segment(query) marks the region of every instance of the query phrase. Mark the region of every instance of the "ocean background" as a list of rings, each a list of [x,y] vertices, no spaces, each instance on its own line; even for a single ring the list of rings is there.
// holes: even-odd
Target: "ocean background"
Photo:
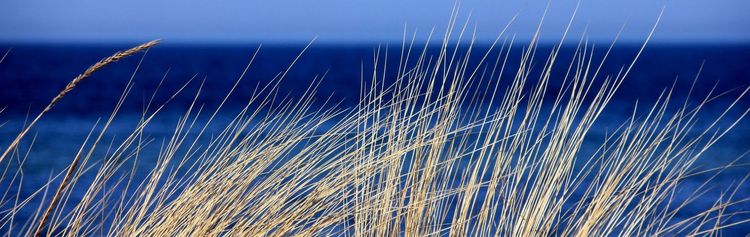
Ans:
[[[143,62],[133,77],[134,86],[105,140],[107,144],[130,134],[151,95],[157,90],[154,105],[163,104],[172,93],[194,78],[181,95],[175,98],[146,130],[146,134],[155,140],[137,168],[141,178],[150,170],[148,152],[157,152],[162,139],[170,136],[176,122],[193,100],[193,95],[203,81],[204,85],[197,102],[208,109],[216,107],[235,82],[259,45],[175,45],[165,44],[149,50],[145,57],[140,54],[104,68],[82,83],[40,121],[21,146],[22,151],[30,150],[28,158],[23,164],[14,159],[5,161],[10,173],[22,167],[24,176],[21,184],[4,179],[0,183],[0,192],[6,201],[19,189],[21,197],[27,196],[46,183],[50,176],[65,169],[98,119],[107,119],[142,58]],[[750,82],[750,45],[652,44],[647,47],[598,123],[585,150],[595,149],[597,138],[619,126],[633,112],[636,102],[641,113],[666,89],[675,86],[674,109],[685,101],[695,106],[711,91],[728,93],[710,102],[701,114],[705,119],[696,126],[697,132],[723,110]],[[13,48],[0,66],[0,108],[6,108],[0,115],[0,147],[6,147],[30,116],[34,116],[73,78],[100,59],[132,45],[23,44],[19,45],[0,45],[0,53]],[[321,108],[349,108],[358,104],[362,71],[371,76],[375,50],[389,51],[388,68],[397,69],[400,47],[399,43],[388,45],[337,45],[315,44],[300,58],[280,85],[279,96],[300,96],[314,80],[316,75],[326,75],[317,90],[315,106]],[[718,173],[708,186],[709,191],[682,211],[678,218],[710,208],[714,201],[750,173],[749,158],[743,154],[750,150],[750,119],[745,118],[698,161],[696,169],[708,169],[736,162],[736,166]],[[232,113],[242,107],[258,85],[264,85],[289,66],[305,45],[270,45],[262,46],[246,77],[241,82],[209,132],[218,132],[223,121],[231,119]],[[617,45],[605,63],[603,75],[615,74],[632,60],[641,45]],[[718,125],[721,129],[730,126],[736,117],[750,107],[750,98],[742,98]],[[687,178],[679,187],[685,195],[717,172]],[[750,204],[743,203],[729,208],[727,212],[746,212],[730,217],[737,220],[750,218]],[[726,229],[727,236],[750,234],[750,224],[746,223]],[[564,47],[557,68],[564,69],[574,47]],[[750,184],[744,182],[733,199],[750,198]],[[33,215],[33,208],[21,212],[14,221],[20,223]],[[597,45],[594,58],[601,58],[608,45]],[[540,45],[538,57],[542,59],[552,46]],[[479,59],[487,46],[476,46],[473,58]],[[511,57],[508,66],[517,69],[519,57]],[[514,45],[511,55],[519,55],[524,45]],[[701,71],[692,93],[688,93],[701,66]],[[559,81],[552,81],[553,91],[558,90]],[[35,208],[39,200],[28,205]],[[73,199],[83,194],[74,192]],[[3,210],[9,203],[0,203]],[[165,81],[157,91],[162,77]]]

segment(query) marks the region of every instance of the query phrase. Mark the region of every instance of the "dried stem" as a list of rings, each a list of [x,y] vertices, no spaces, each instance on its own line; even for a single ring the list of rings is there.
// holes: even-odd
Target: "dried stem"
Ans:
[[[41,117],[60,101],[62,98],[76,87],[78,83],[89,77],[90,75],[109,64],[120,60],[124,58],[147,49],[159,43],[159,40],[154,40],[126,50],[118,52],[102,60],[91,66],[85,71],[69,82],[61,92],[51,100],[51,101],[32,121],[13,141],[6,149],[0,158],[1,163],[19,143],[22,139]]]

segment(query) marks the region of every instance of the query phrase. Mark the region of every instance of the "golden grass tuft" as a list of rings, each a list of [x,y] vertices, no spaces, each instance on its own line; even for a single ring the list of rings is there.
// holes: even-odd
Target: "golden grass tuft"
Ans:
[[[146,112],[130,134],[109,149],[104,157],[93,157],[94,151],[117,112],[117,108],[98,135],[90,134],[78,152],[51,201],[43,201],[33,219],[17,227],[12,218],[34,198],[45,198],[49,183],[28,197],[14,197],[2,203],[15,203],[0,215],[2,229],[28,235],[93,236],[321,236],[602,236],[703,235],[717,233],[723,228],[749,221],[727,222],[725,208],[748,200],[718,200],[711,209],[687,219],[675,219],[676,213],[693,199],[676,202],[676,188],[680,181],[696,173],[692,169],[697,159],[749,112],[745,107],[729,128],[716,125],[749,91],[745,88],[708,127],[696,133],[693,128],[701,119],[699,112],[717,94],[712,91],[700,105],[684,104],[675,110],[670,109],[673,91],[668,90],[639,117],[637,111],[599,142],[599,150],[587,155],[581,150],[600,116],[636,61],[614,75],[603,75],[604,59],[595,61],[593,47],[581,40],[570,62],[558,62],[559,45],[543,61],[536,61],[536,39],[519,55],[512,55],[513,39],[496,41],[478,62],[471,62],[472,47],[455,51],[447,41],[456,32],[448,31],[437,56],[404,41],[394,84],[385,84],[387,52],[377,51],[372,75],[362,77],[361,103],[353,108],[316,109],[313,105],[315,84],[298,99],[274,97],[285,74],[257,90],[244,107],[214,135],[205,131],[221,107],[208,114],[208,123],[200,119],[207,112],[193,101],[170,135],[161,144],[157,157],[145,157],[141,152],[152,140],[143,131],[166,104]],[[83,73],[60,94],[65,95],[78,82],[105,64],[154,45],[153,41],[102,61]],[[145,159],[155,161],[145,179],[136,179],[135,170]],[[553,65],[562,64],[567,73],[561,78],[553,78]],[[86,174],[94,179],[89,185],[77,186]],[[549,88],[553,79],[564,84],[559,91]],[[79,201],[70,197],[76,188],[85,194]],[[518,68],[506,67],[508,60],[521,60]],[[119,109],[132,87],[128,87],[117,104]],[[492,50],[499,51],[497,58],[488,58]],[[500,104],[494,109],[482,104]],[[22,139],[29,126],[15,140]],[[457,38],[466,37],[461,29]]]

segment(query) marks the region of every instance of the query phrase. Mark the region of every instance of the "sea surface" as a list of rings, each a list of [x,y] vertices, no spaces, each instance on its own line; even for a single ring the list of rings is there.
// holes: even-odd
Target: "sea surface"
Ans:
[[[26,162],[8,161],[1,168],[24,169],[24,182],[19,186],[4,178],[0,184],[1,194],[20,192],[21,196],[28,195],[43,185],[50,177],[66,167],[98,119],[107,119],[129,82],[133,82],[133,87],[105,139],[116,140],[130,133],[153,94],[153,105],[162,104],[187,83],[183,93],[173,99],[145,133],[156,138],[169,136],[179,118],[194,98],[195,92],[203,85],[196,103],[214,109],[237,80],[257,50],[257,54],[247,74],[230,97],[224,111],[228,114],[241,108],[257,88],[270,82],[292,64],[306,45],[262,45],[217,45],[172,45],[166,44],[108,66],[80,84],[41,120],[22,145],[21,151],[31,149]],[[674,88],[673,101],[697,104],[713,91],[713,95],[728,92],[722,96],[712,99],[701,114],[707,121],[722,113],[726,105],[733,103],[740,92],[750,85],[750,45],[648,45],[592,132],[595,136],[617,128],[639,104],[638,111],[643,111],[666,90]],[[12,49],[0,66],[0,122],[0,147],[6,147],[31,116],[35,115],[72,79],[98,60],[132,45],[21,44],[17,45],[0,45],[0,55]],[[354,106],[359,102],[362,76],[370,77],[376,52],[379,47],[381,66],[387,66],[386,73],[393,73],[398,66],[399,44],[385,45],[313,45],[296,62],[279,85],[279,96],[299,97],[311,84],[324,75],[315,95],[315,107],[326,108],[337,106],[342,109]],[[698,161],[697,169],[717,167],[736,162],[736,166],[719,173],[709,185],[711,191],[686,208],[686,213],[707,209],[724,192],[750,174],[750,158],[744,155],[750,148],[750,119],[740,119],[732,130]],[[602,75],[614,75],[631,62],[640,45],[620,45],[615,47],[604,63]],[[729,127],[750,105],[749,97],[740,99],[720,122],[718,127]],[[729,236],[750,234],[750,222],[728,228],[725,233]],[[715,173],[691,177],[680,187],[690,190]],[[564,47],[557,73],[563,73],[574,48]],[[734,199],[750,198],[750,185],[743,183]],[[545,54],[551,46],[539,46],[536,67],[542,66]],[[730,208],[729,212],[750,212],[750,205],[746,202]],[[593,58],[603,58],[607,45],[593,47]],[[473,48],[472,62],[477,62],[487,46]],[[20,213],[15,221],[19,223],[33,215],[33,209]],[[513,45],[511,55],[520,55],[524,45]],[[519,56],[508,60],[508,68],[517,68]],[[750,214],[745,213],[731,217],[737,220],[750,218]],[[143,175],[151,168],[146,164],[142,164]],[[553,80],[551,86],[554,91],[560,82]],[[231,119],[219,113],[219,121]],[[209,128],[209,132],[221,129],[218,125]],[[389,59],[383,63],[386,51]],[[705,121],[696,127],[707,126]],[[428,52],[436,53],[434,48]]]

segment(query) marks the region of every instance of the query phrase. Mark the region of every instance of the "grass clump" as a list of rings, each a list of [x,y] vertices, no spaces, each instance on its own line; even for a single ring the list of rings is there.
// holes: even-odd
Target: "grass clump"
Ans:
[[[716,126],[749,90],[744,88],[726,109],[697,133],[693,128],[701,121],[700,111],[719,93],[712,92],[698,105],[683,104],[675,109],[671,90],[666,90],[653,105],[639,109],[601,140],[595,152],[582,151],[606,106],[616,97],[616,92],[638,59],[612,76],[601,72],[606,58],[595,60],[592,46],[581,40],[571,60],[559,62],[560,46],[554,47],[546,58],[538,59],[536,39],[519,55],[512,55],[513,39],[502,36],[476,62],[470,60],[474,48],[450,47],[451,30],[435,55],[425,48],[413,48],[413,42],[404,42],[394,83],[386,84],[388,53],[376,52],[374,72],[362,77],[361,102],[353,108],[318,109],[313,105],[316,82],[298,99],[276,97],[287,71],[281,73],[270,83],[260,88],[217,134],[207,134],[206,129],[221,112],[229,94],[212,113],[195,102],[188,106],[171,134],[161,142],[157,157],[146,157],[140,152],[153,141],[144,130],[168,103],[156,106],[150,104],[131,133],[116,144],[112,144],[103,158],[94,155],[104,134],[133,87],[129,83],[116,108],[97,135],[93,130],[65,173],[52,177],[49,183],[25,198],[15,194],[3,195],[0,230],[27,235],[196,236],[285,236],[289,235],[382,236],[597,236],[708,235],[748,220],[728,221],[726,208],[747,200],[731,200],[731,187],[726,199],[718,200],[711,209],[688,218],[676,219],[677,213],[702,193],[703,185],[685,200],[678,200],[677,188],[681,180],[696,174],[692,167],[699,157],[748,113],[746,107],[728,128]],[[14,223],[14,216],[34,198],[42,198],[35,216],[24,223]],[[42,114],[6,148],[3,157],[21,156],[16,146]],[[136,178],[136,167],[145,159],[154,161],[144,179]],[[518,68],[506,67],[508,60],[520,60]],[[80,198],[72,198],[74,188],[85,194]],[[20,171],[2,176],[15,180]],[[561,83],[560,89],[551,88],[551,82]],[[489,57],[492,50],[499,51],[496,58]],[[464,36],[464,30],[457,32],[459,40]],[[554,71],[564,69],[564,76]],[[183,92],[180,88],[171,98]]]

